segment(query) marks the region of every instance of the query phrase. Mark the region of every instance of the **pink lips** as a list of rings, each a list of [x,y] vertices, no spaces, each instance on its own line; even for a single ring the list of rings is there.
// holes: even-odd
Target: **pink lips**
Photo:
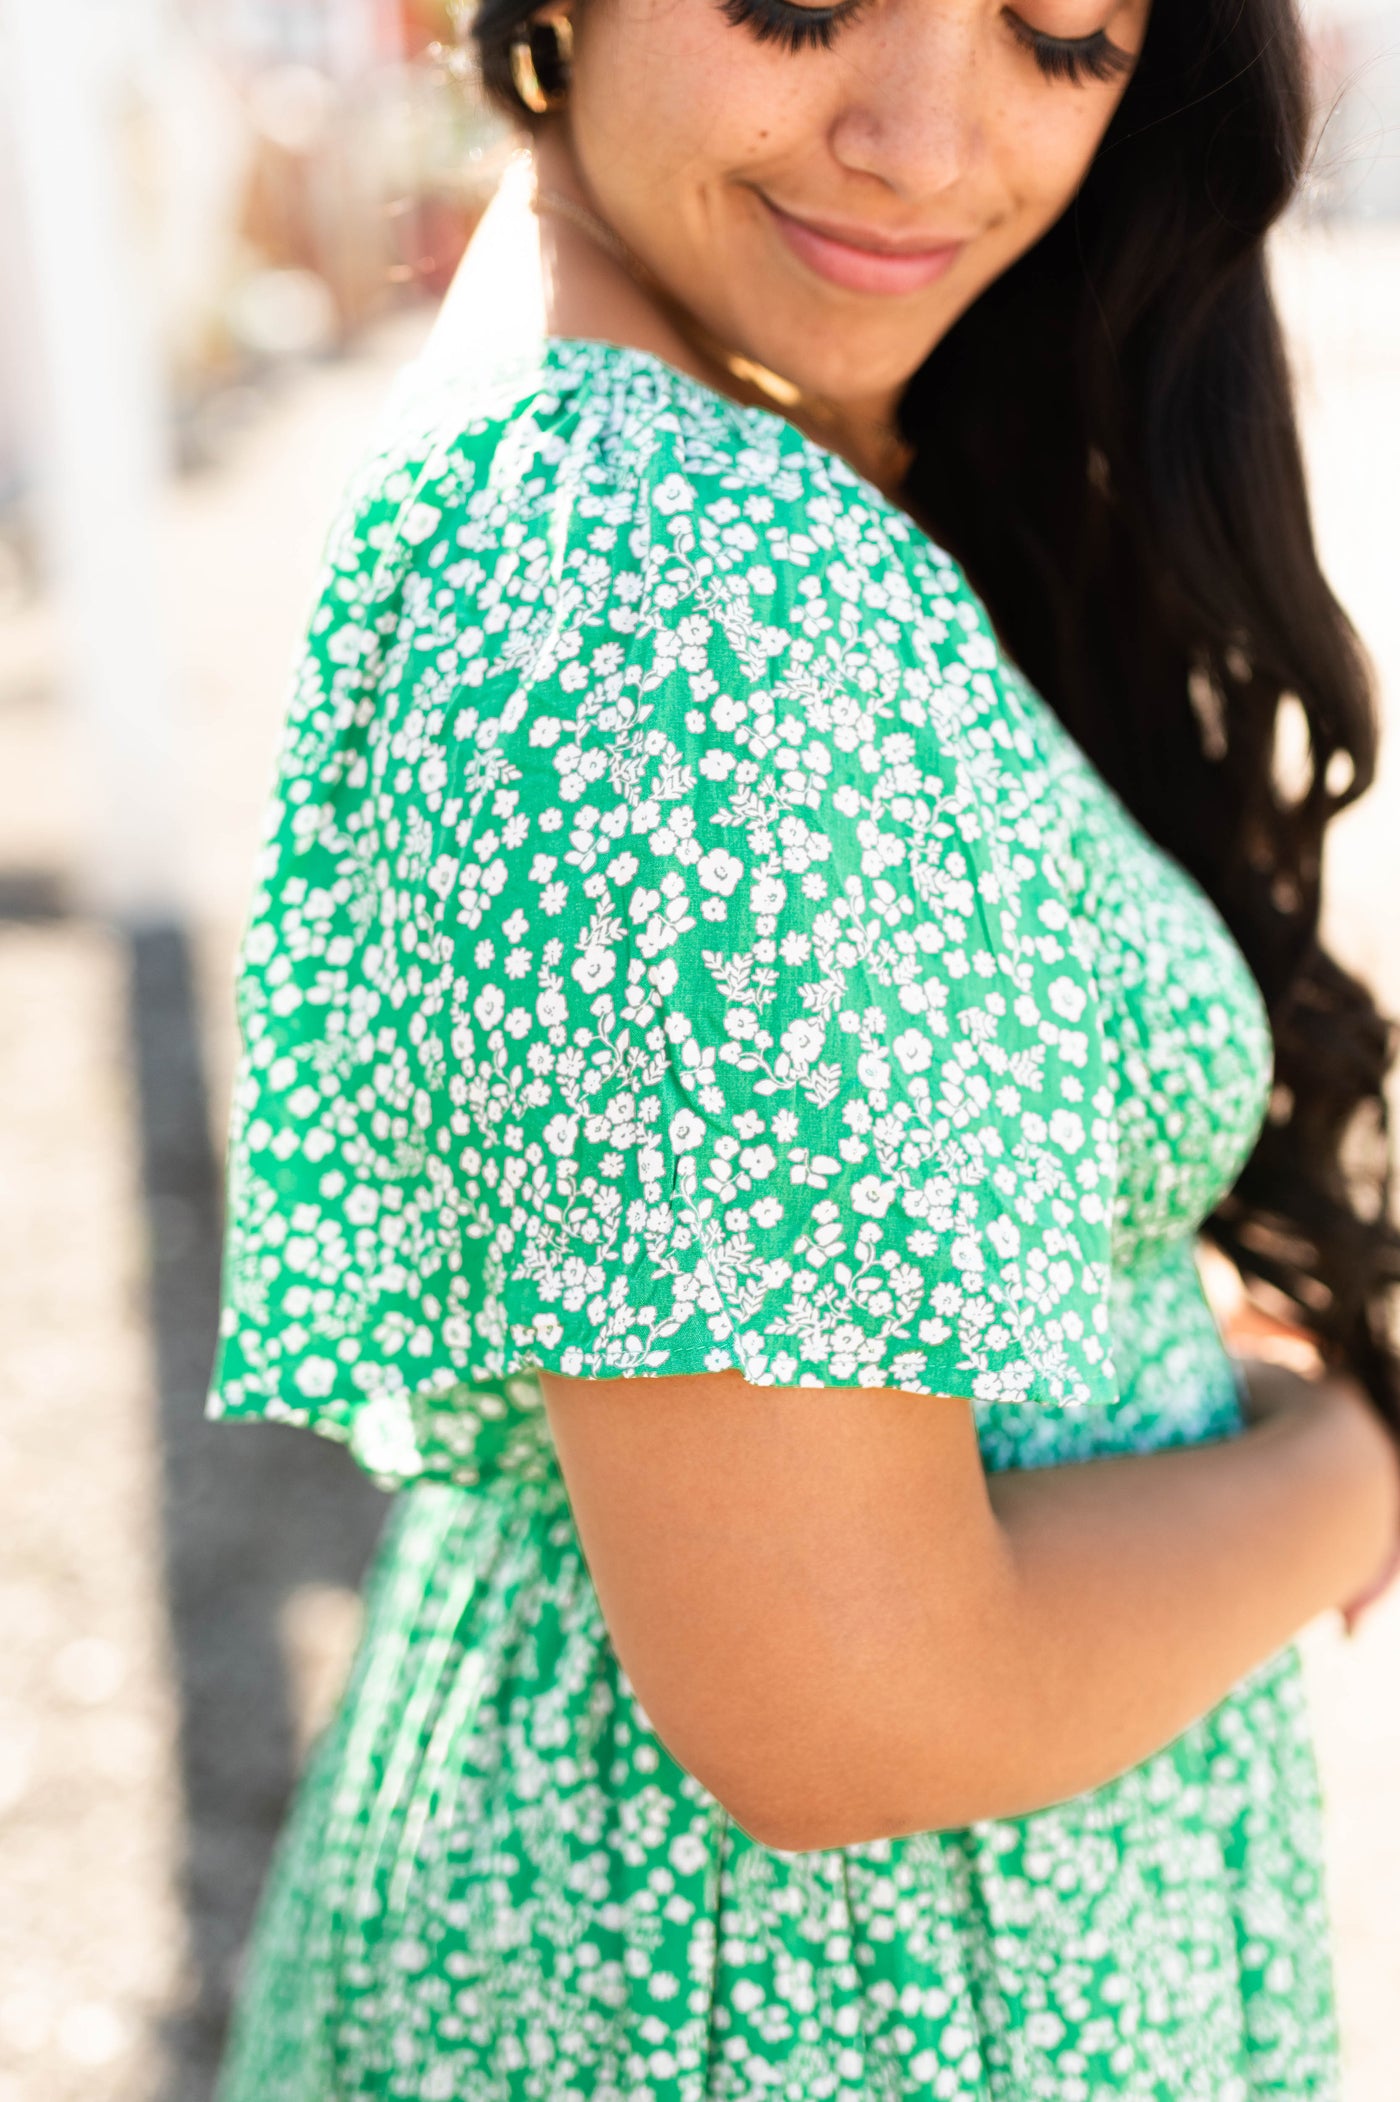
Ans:
[[[947,270],[967,243],[962,241],[917,247],[881,241],[875,234],[840,238],[785,212],[759,191],[760,196],[780,234],[797,257],[826,280],[851,290],[890,295],[913,293],[926,287]]]

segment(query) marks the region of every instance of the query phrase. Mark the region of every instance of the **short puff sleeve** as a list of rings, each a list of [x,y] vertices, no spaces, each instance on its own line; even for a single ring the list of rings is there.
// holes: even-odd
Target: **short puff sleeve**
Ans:
[[[344,1438],[378,1475],[528,1473],[544,1467],[536,1373],[646,1377],[737,1368],[755,1385],[878,1387],[1073,1410],[1118,1399],[1108,1323],[1116,1133],[1091,966],[1054,836],[1052,767],[1023,687],[1002,669],[984,610],[949,559],[852,472],[776,419],[717,404],[709,422],[636,359],[613,420],[548,394],[503,427],[466,428],[401,485],[378,599],[344,594],[309,645],[239,979],[244,1049],[230,1150],[230,1244],[211,1414],[277,1414]]]

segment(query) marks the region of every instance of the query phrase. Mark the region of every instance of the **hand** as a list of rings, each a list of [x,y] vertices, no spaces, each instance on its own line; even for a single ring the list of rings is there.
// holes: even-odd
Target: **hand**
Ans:
[[[1348,1637],[1354,1636],[1365,1614],[1400,1581],[1400,1447],[1359,1382],[1344,1375],[1321,1371],[1310,1376],[1273,1356],[1235,1358],[1243,1382],[1242,1412],[1247,1422],[1258,1425],[1272,1418],[1301,1412],[1336,1411],[1353,1435],[1359,1430],[1376,1457],[1368,1460],[1368,1472],[1374,1473],[1377,1463],[1392,1485],[1390,1543],[1383,1562],[1368,1584],[1339,1607]]]

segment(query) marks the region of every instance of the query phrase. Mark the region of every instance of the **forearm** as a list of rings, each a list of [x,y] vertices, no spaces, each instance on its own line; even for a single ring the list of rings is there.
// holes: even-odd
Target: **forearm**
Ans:
[[[1103,1784],[1161,1749],[1316,1616],[1366,1581],[1394,1524],[1392,1492],[1378,1475],[1373,1496],[1364,1486],[1356,1449],[1319,1415],[1271,1419],[1224,1441],[990,1475],[988,1486],[1001,1553],[984,1589],[986,1610],[975,1660],[935,1646],[906,1647],[899,1668],[866,1675],[862,1702],[844,1702],[830,1751],[831,1792],[769,1843],[799,1849],[828,1847],[1027,1814]]]
[[[967,1781],[966,1819],[1021,1814],[1104,1783],[1165,1745],[1224,1696],[1237,1681],[1360,1583],[1376,1564],[1386,1493],[1378,1479],[1374,1514],[1358,1502],[1357,1472],[1345,1446],[1322,1421],[1298,1417],[1271,1420],[1224,1441],[991,1476],[988,1493],[1008,1544],[1014,1580],[999,1712],[987,1715],[978,1760]]]

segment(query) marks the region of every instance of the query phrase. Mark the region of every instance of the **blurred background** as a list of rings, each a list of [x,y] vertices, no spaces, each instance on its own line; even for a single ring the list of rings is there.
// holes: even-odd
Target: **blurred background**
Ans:
[[[252,1908],[299,1761],[337,1694],[358,1626],[357,1588],[387,1503],[336,1447],[277,1427],[203,1423],[216,1314],[223,1149],[235,1045],[231,974],[289,673],[334,502],[393,374],[416,351],[512,141],[480,106],[450,0],[0,0],[0,2102],[206,2102]],[[1381,781],[1330,834],[1328,936],[1400,1013],[1400,0],[1308,0],[1320,116],[1311,176],[1274,247],[1274,277],[1291,337],[1324,564],[1379,667],[1392,732]],[[1302,1637],[1324,1776],[1349,2102],[1393,2102],[1400,2089],[1400,1597],[1348,1645],[1329,1617]]]

